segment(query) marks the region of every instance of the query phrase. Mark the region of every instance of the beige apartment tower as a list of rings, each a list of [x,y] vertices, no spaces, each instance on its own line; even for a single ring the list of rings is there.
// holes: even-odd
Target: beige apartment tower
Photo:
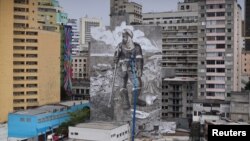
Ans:
[[[0,30],[3,34],[0,34],[0,66],[1,64],[0,73],[0,122],[4,122],[7,121],[7,117],[9,112],[37,107],[41,105],[59,102],[60,100],[60,33],[42,30],[42,25],[38,21],[39,18],[38,13],[38,2],[35,0],[14,0],[10,1],[4,0],[0,0]]]

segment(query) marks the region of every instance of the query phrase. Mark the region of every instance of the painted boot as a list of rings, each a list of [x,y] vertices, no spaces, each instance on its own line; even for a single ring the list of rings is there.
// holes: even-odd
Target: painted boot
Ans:
[[[141,89],[137,89],[132,91],[131,104],[132,106],[134,103],[134,95],[137,90],[136,99],[136,105],[143,107],[147,106],[146,105],[146,102],[145,101],[140,99],[139,97],[141,93]]]
[[[120,94],[122,102],[122,107],[125,111],[126,110],[130,109],[130,106],[128,93],[127,89],[124,88],[120,90]]]

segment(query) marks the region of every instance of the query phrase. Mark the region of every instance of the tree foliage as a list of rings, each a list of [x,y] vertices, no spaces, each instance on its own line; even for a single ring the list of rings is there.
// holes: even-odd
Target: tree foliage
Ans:
[[[250,90],[250,82],[249,80],[245,86],[245,90]]]
[[[68,127],[71,126],[75,126],[76,124],[86,122],[84,121],[89,120],[90,116],[90,110],[89,108],[86,108],[79,110],[75,112],[69,113],[70,117],[70,119],[68,121],[64,122],[60,125],[56,131],[56,134],[59,135],[64,134],[62,135],[67,135],[68,133]]]

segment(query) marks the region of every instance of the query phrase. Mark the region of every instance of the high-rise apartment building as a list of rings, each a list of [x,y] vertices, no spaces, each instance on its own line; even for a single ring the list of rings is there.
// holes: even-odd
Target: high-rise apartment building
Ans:
[[[89,62],[88,57],[88,51],[81,51],[81,53],[77,55],[73,55],[72,58],[72,68],[73,74],[72,78],[75,79],[80,79],[84,80],[89,79],[89,73],[88,60]]]
[[[78,25],[78,20],[76,19],[68,19],[67,25],[71,26],[72,28],[72,36],[71,41],[72,51],[72,55],[78,55],[80,52],[80,37]]]
[[[199,30],[199,64],[198,66],[199,70],[198,75],[199,79],[198,84],[198,94],[199,98],[212,99],[216,99],[225,100],[226,96],[230,96],[231,91],[240,91],[241,89],[241,51],[240,45],[241,27],[241,7],[238,5],[236,0],[220,0],[216,1],[212,0],[203,0],[199,2],[199,19],[200,23]]]
[[[110,21],[111,27],[118,25],[123,21],[124,21],[128,24],[142,24],[142,5],[139,4],[135,2],[131,2],[128,0],[110,0]]]
[[[230,96],[232,91],[241,91],[241,47],[242,41],[241,34],[242,30],[241,7],[238,5],[236,0],[199,0],[199,27],[198,31],[199,39],[198,74],[198,99],[193,101],[193,112],[194,110],[193,119],[195,122],[202,115],[208,118],[207,115],[211,115],[214,117],[219,118],[219,116],[223,116],[229,118],[229,111],[230,106],[227,100]]]
[[[250,77],[250,61],[249,63],[250,57],[250,51],[246,51],[246,50],[244,47],[242,50],[242,57],[241,55],[242,61],[241,59],[242,63],[242,76],[245,77]]]
[[[13,111],[33,108],[41,105],[58,102],[60,101],[60,32],[53,32],[46,30],[42,30],[44,23],[40,23],[41,18],[38,0],[14,0],[12,1],[0,0],[0,29],[3,34],[0,34],[0,65],[2,66],[0,70],[0,108],[0,122],[6,121],[8,113]]]
[[[60,24],[66,24],[67,22],[67,14],[63,12],[63,10],[59,5],[58,1],[56,0],[38,0],[38,17],[37,22],[42,25],[39,28],[43,30],[54,31],[60,32]]]
[[[96,18],[92,18],[84,17],[80,19],[80,44],[87,45],[88,45],[91,40],[91,27],[101,27],[102,25],[101,20]]]
[[[245,0],[245,45],[246,51],[250,51],[250,17],[249,19],[250,15],[250,2],[249,0]]]
[[[185,118],[192,119],[192,103],[194,98],[197,94],[197,84],[198,44],[198,3],[195,1],[185,1],[178,4],[178,10],[173,12],[146,13],[143,13],[143,25],[158,25],[162,27],[162,67],[169,75],[166,76],[163,81],[162,98],[162,119]]]

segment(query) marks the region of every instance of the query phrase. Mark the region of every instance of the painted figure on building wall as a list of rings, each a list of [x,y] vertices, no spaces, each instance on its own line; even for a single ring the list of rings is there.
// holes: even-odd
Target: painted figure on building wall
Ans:
[[[136,104],[139,106],[146,106],[146,102],[140,99],[139,97],[141,94],[142,83],[141,79],[143,72],[143,63],[144,63],[142,51],[141,46],[137,43],[133,42],[133,32],[129,29],[124,29],[122,35],[122,42],[117,46],[114,57],[114,62],[117,67],[118,73],[118,77],[120,77],[122,81],[121,80],[121,85],[119,90],[120,98],[121,96],[122,105],[123,109],[130,109],[129,97],[128,92],[127,85],[129,79],[133,85],[131,99],[131,104],[133,104],[134,100],[135,97],[136,99]]]

